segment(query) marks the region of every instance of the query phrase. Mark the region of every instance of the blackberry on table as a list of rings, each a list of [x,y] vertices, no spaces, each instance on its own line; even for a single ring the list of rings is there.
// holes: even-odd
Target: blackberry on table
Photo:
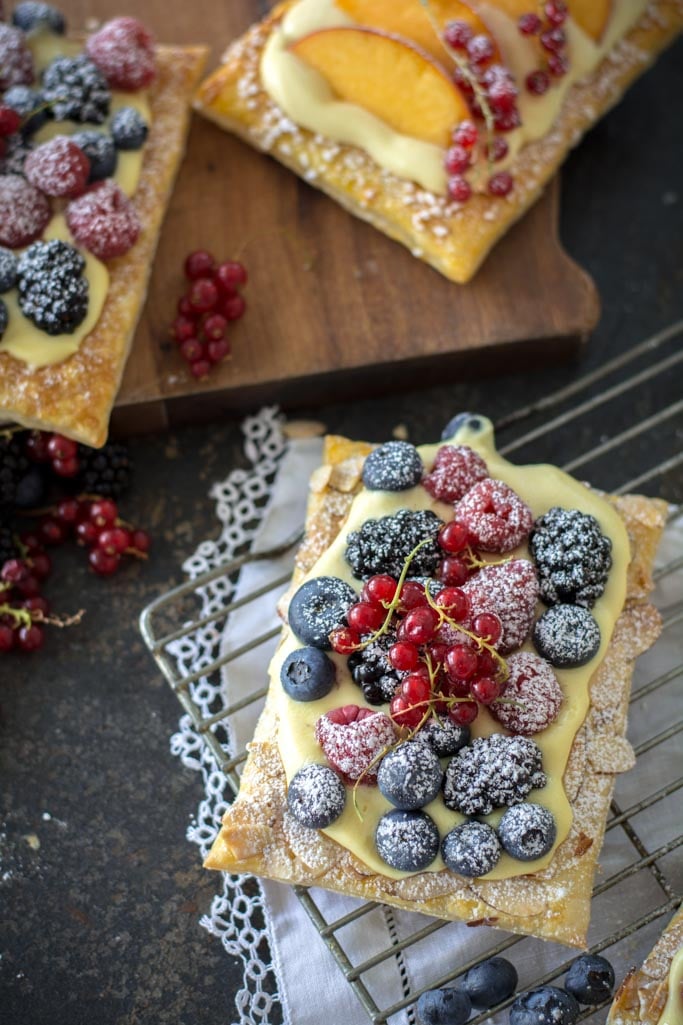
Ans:
[[[590,609],[603,593],[612,563],[610,539],[603,534],[595,517],[577,510],[553,507],[537,521],[530,535],[530,549],[537,566],[541,598],[548,606],[560,603],[577,604]]]
[[[18,486],[29,466],[29,462],[23,451],[23,447],[18,437],[12,436],[0,438],[0,508],[14,505]]]
[[[82,123],[86,122],[100,124],[104,122],[109,113],[111,94],[105,78],[95,64],[82,54],[72,58],[58,56],[46,69],[43,76],[43,93],[45,100],[51,107],[55,120],[70,120]]]
[[[101,449],[93,449],[86,446],[80,446],[78,455],[80,470],[78,481],[79,490],[86,493],[117,499],[128,490],[131,482],[133,465],[128,448],[124,443],[106,443]]]
[[[71,333],[80,325],[87,315],[89,286],[84,274],[85,260],[75,247],[60,240],[36,241],[21,257],[18,264],[18,278],[19,304],[25,316],[32,320],[36,326],[50,335]]]
[[[410,565],[410,576],[433,576],[442,554],[435,539],[444,522],[430,510],[411,511],[407,509],[400,509],[396,514],[366,521],[359,530],[351,532],[348,536],[345,557],[357,579],[365,579],[373,575],[386,573],[398,578],[409,555],[422,540],[431,541],[415,554]]]
[[[0,524],[0,568],[8,561],[19,557],[20,553],[16,543],[14,535],[10,527]]]

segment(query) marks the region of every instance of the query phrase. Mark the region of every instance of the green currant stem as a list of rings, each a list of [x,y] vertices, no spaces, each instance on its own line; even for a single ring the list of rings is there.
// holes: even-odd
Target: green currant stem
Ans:
[[[10,615],[18,626],[30,626],[32,622],[32,615],[28,610],[15,608],[7,603],[0,604],[0,615]]]

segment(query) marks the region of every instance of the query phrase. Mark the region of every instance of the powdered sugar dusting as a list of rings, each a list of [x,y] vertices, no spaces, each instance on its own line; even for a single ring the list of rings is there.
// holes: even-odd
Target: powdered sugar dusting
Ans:
[[[494,702],[490,707],[491,713],[507,729],[516,734],[527,736],[543,730],[557,718],[563,699],[562,690],[550,665],[543,659],[533,653],[524,651],[511,654],[507,660],[509,674],[502,700]]]
[[[502,481],[490,478],[474,485],[458,503],[455,508],[455,518],[466,525],[477,546],[485,551],[496,552],[508,552],[518,546],[528,535],[533,525],[533,515],[530,509],[514,491]]]

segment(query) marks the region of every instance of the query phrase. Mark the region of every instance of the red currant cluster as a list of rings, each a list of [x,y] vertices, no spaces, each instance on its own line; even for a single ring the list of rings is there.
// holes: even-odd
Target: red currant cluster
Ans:
[[[50,464],[52,471],[58,476],[66,478],[73,478],[79,473],[80,467],[78,455],[78,443],[59,434],[39,431],[33,431],[28,434],[24,443],[25,453],[32,462]]]
[[[236,261],[226,261],[217,265],[211,254],[203,250],[198,250],[189,254],[185,261],[184,272],[190,284],[189,291],[179,299],[177,307],[178,315],[172,325],[171,332],[178,344],[183,357],[188,363],[193,376],[201,380],[208,376],[212,367],[228,358],[231,352],[230,343],[226,336],[228,322],[240,319],[245,312],[246,304],[238,289],[247,283],[247,271],[241,263]]]
[[[500,639],[503,627],[498,615],[486,612],[471,616],[470,598],[461,587],[479,564],[472,553],[467,528],[456,520],[441,527],[438,538],[443,554],[436,575],[441,588],[432,596],[423,583],[413,580],[400,581],[388,574],[378,574],[368,579],[361,592],[360,600],[349,608],[346,615],[347,626],[336,628],[329,637],[333,650],[341,654],[351,654],[360,650],[391,627],[397,639],[388,649],[388,659],[393,669],[405,673],[390,704],[390,715],[398,725],[410,729],[418,727],[431,711],[448,715],[457,725],[468,725],[477,717],[479,704],[489,705],[504,693],[507,676],[505,662],[493,647]]]
[[[5,155],[7,148],[7,142],[8,138],[18,132],[21,126],[21,117],[15,110],[8,106],[0,104],[0,159]]]
[[[535,95],[543,95],[551,85],[552,78],[561,78],[568,72],[569,64],[566,49],[567,40],[563,27],[568,15],[567,4],[560,0],[549,0],[543,6],[544,19],[534,12],[525,13],[519,18],[518,27],[521,34],[528,37],[538,37],[545,59],[544,66],[538,68],[528,74],[525,81],[526,90]]]
[[[34,546],[30,548],[26,545],[26,556],[22,559],[11,559],[6,561],[0,570],[0,655],[15,649],[27,652],[37,650],[44,645],[44,623],[50,615],[49,601],[40,592],[52,569],[51,560],[38,538],[33,537]]]
[[[496,62],[497,50],[491,37],[483,33],[476,34],[464,19],[447,22],[443,35],[444,41],[454,53],[457,65],[454,75],[455,82],[466,97],[473,116],[483,122],[487,120],[493,124],[493,134],[487,124],[484,140],[479,144],[480,130],[473,121],[462,121],[453,132],[453,145],[446,151],[445,166],[448,176],[448,191],[450,198],[463,203],[471,196],[471,187],[464,175],[480,156],[493,164],[505,158],[508,152],[508,144],[502,135],[521,125],[517,101],[517,89],[511,72],[501,63]],[[509,172],[499,171],[489,176],[487,189],[491,196],[507,196],[512,189],[515,182]]]
[[[108,576],[116,572],[124,554],[139,558],[145,558],[152,541],[146,531],[134,527],[120,520],[117,505],[112,499],[93,497],[65,498],[41,518],[35,535],[24,535],[21,539],[31,553],[34,537],[37,543],[55,546],[65,542],[70,535],[74,535],[79,544],[88,548],[88,557],[91,568],[99,575]]]

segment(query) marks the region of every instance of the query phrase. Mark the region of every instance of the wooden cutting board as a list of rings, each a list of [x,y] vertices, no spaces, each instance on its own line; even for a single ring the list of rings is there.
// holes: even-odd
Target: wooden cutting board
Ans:
[[[454,285],[368,225],[356,219],[279,165],[195,114],[186,153],[160,240],[148,295],[115,410],[113,429],[129,433],[244,411],[266,401],[287,406],[343,399],[474,375],[554,362],[574,354],[596,324],[600,306],[594,282],[563,250],[557,237],[559,182],[555,181],[541,200],[500,243],[472,282],[466,286]],[[247,312],[231,329],[233,357],[200,383],[191,378],[168,333],[183,286],[182,265],[186,253],[195,248],[207,248],[219,259],[240,257],[248,269]],[[214,67],[227,43],[263,13],[264,5],[248,0],[206,0],[194,5],[157,0],[140,0],[128,10],[146,22],[161,40],[174,43],[213,42],[209,67]],[[92,17],[107,18],[123,12],[122,0],[92,0],[88,4],[72,1],[61,4],[75,30]]]

